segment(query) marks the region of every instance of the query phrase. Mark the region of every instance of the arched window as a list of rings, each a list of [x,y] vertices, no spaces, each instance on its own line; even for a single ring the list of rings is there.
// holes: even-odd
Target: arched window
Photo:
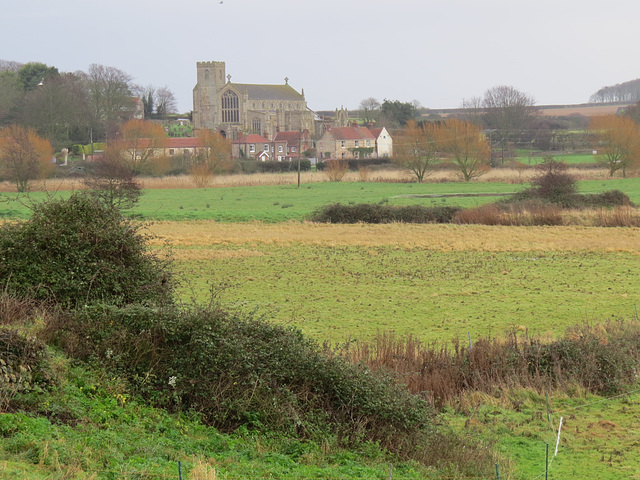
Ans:
[[[260,118],[256,117],[252,119],[252,128],[253,132],[257,134],[261,134],[261,123]]]
[[[210,73],[208,69],[206,69],[204,73],[205,82],[206,81],[210,80],[209,79],[209,77]]]
[[[223,93],[221,97],[222,115],[222,123],[239,123],[239,100],[237,94],[230,90],[228,90]]]

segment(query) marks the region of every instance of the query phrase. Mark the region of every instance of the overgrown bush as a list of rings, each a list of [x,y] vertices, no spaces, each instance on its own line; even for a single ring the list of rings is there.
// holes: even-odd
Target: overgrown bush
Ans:
[[[450,223],[460,209],[456,207],[426,207],[417,205],[409,206],[395,206],[376,204],[365,204],[345,205],[337,203],[325,206],[313,212],[310,217],[310,221],[326,223],[370,223],[374,224],[400,222],[405,223]]]
[[[25,222],[6,224],[0,227],[0,282],[7,291],[20,297],[57,302],[68,307],[99,301],[120,305],[137,302],[157,304],[170,300],[172,294],[168,262],[151,252],[146,242],[147,237],[141,233],[142,226],[124,217],[120,211],[85,193],[75,193],[65,200],[50,201],[35,206],[31,218]]]
[[[127,378],[136,391],[154,404],[176,410],[193,409],[207,422],[227,432],[245,424],[248,428],[283,432],[307,438],[322,435],[336,435],[346,443],[372,441],[397,452],[405,453],[428,438],[432,422],[432,411],[425,402],[401,388],[388,376],[374,375],[367,367],[352,365],[341,357],[325,355],[319,346],[295,329],[272,325],[250,317],[229,313],[217,308],[182,310],[175,308],[154,309],[138,306],[122,308],[93,306],[53,318],[46,326],[46,340],[60,346],[73,357],[102,364],[111,372]]]

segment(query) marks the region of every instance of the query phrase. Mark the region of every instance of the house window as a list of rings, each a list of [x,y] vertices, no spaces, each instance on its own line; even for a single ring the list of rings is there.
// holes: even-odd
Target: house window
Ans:
[[[190,153],[189,149],[184,149],[183,151],[184,155],[189,155]]]
[[[267,152],[269,151],[269,146],[268,144],[264,144],[264,151],[268,151]]]
[[[359,153],[360,153],[359,151],[355,151],[354,154],[355,158],[358,159],[359,159]]]
[[[292,145],[291,150],[292,152],[296,152],[297,151],[297,147],[293,146]]]
[[[175,152],[174,149],[169,149],[169,155],[174,155]]]
[[[366,140],[366,147],[370,147],[370,140]]]
[[[261,123],[260,119],[256,117],[256,118],[253,119],[252,124],[253,132],[257,134],[260,134],[261,132]]]
[[[281,153],[283,152],[283,147],[284,146],[280,145],[278,147],[278,152]]]
[[[346,155],[345,153],[341,153],[343,154],[341,155],[343,159],[347,156]]]
[[[355,148],[359,148],[359,142],[357,139],[355,142]]]
[[[249,151],[253,153],[254,151],[255,153],[255,146],[254,144],[250,144],[249,147]]]
[[[222,119],[223,123],[239,123],[239,100],[237,94],[230,90],[228,90],[223,93],[221,97],[222,102]]]
[[[341,147],[344,148],[346,147],[346,145],[345,141],[341,141]]]

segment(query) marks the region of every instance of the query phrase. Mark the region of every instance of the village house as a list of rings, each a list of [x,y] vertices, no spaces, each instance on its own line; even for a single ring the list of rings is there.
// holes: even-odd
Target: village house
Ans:
[[[340,159],[355,159],[374,158],[380,156],[386,156],[391,154],[392,141],[391,137],[384,128],[377,132],[377,137],[368,127],[352,126],[350,127],[344,127],[328,128],[323,135],[317,142],[316,146],[319,159],[327,159],[331,158]],[[382,154],[379,154],[377,147],[377,141],[379,137],[382,142]]]
[[[297,160],[300,155],[310,149],[314,147],[308,130],[301,131],[296,131],[277,132],[274,138],[274,142],[277,143],[276,150],[276,159],[279,161],[288,161]],[[287,142],[284,147],[281,142]]]
[[[369,129],[376,139],[375,146],[376,144],[376,157],[380,158],[389,157],[393,156],[393,144],[391,136],[385,127],[379,128],[370,128]]]

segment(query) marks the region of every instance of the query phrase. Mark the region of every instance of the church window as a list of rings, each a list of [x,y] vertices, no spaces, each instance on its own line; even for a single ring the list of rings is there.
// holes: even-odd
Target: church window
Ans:
[[[261,133],[261,122],[259,118],[255,117],[252,122],[252,128],[254,133],[259,134]]]
[[[205,81],[208,81],[209,79],[210,74],[208,69],[206,69],[204,74],[205,78]]]
[[[222,103],[222,123],[239,123],[239,100],[237,94],[230,90],[228,90],[223,93],[221,97]]]

